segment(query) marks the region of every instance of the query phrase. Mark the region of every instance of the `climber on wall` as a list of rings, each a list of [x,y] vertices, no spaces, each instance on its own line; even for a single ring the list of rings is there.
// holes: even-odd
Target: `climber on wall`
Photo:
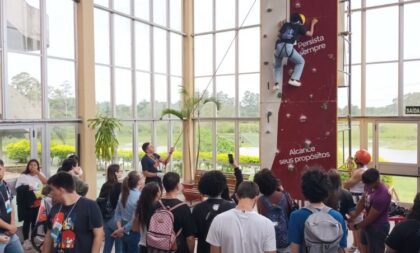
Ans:
[[[316,18],[312,19],[311,24],[309,32],[305,26],[305,15],[297,13],[293,13],[290,18],[290,22],[281,21],[279,24],[280,29],[278,37],[275,48],[274,55],[275,60],[274,65],[274,76],[275,84],[273,87],[273,89],[278,91],[278,96],[281,97],[282,91],[282,83],[281,76],[283,69],[282,61],[284,57],[288,57],[291,61],[295,63],[294,71],[288,83],[293,86],[297,87],[301,86],[300,78],[302,74],[304,68],[305,60],[294,47],[299,36],[307,36],[312,37],[314,33],[314,27],[318,21]]]

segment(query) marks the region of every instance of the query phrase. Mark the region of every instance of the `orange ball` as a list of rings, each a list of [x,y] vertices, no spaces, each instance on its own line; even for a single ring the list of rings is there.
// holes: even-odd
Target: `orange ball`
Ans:
[[[371,156],[369,152],[363,148],[355,153],[355,162],[358,163],[365,165],[369,164],[371,160]]]

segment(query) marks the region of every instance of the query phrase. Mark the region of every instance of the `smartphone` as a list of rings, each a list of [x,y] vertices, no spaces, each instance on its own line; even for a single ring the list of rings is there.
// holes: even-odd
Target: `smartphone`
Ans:
[[[233,164],[234,163],[234,159],[232,154],[228,154],[228,159],[230,164]]]

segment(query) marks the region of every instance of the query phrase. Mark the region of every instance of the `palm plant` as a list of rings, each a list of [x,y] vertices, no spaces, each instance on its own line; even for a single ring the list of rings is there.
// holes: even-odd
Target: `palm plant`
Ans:
[[[195,113],[197,112],[197,120],[198,138],[197,153],[195,163],[195,169],[197,169],[198,165],[200,150],[201,139],[200,128],[200,112],[203,106],[209,103],[215,104],[217,110],[220,110],[221,102],[215,97],[209,97],[205,96],[205,93],[201,95],[196,94],[195,96],[190,96],[189,92],[185,88],[181,87],[180,93],[183,98],[183,102],[180,110],[173,109],[169,108],[163,110],[161,116],[161,120],[165,115],[170,115],[174,116],[184,122],[189,121],[193,119]],[[182,134],[182,131],[175,142],[174,146],[176,146]],[[191,148],[188,148],[189,152],[191,158]]]
[[[100,115],[92,119],[88,119],[89,125],[88,125],[91,129],[95,130],[95,152],[97,157],[102,160],[106,162],[111,161],[117,149],[119,144],[118,140],[116,136],[116,130],[121,128],[122,125],[118,119],[110,117]]]

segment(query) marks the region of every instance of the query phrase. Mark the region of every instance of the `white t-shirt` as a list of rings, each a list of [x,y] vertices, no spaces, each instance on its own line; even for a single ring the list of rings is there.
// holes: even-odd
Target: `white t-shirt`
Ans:
[[[36,193],[41,191],[43,186],[42,182],[41,181],[37,175],[33,175],[33,176],[29,174],[21,174],[18,178],[16,183],[15,188],[17,188],[22,185],[28,185],[33,188]],[[43,175],[42,173],[41,171],[41,175]]]
[[[232,209],[216,216],[211,224],[206,241],[210,244],[221,248],[221,252],[238,253],[262,253],[268,251],[276,251],[276,246],[275,231],[273,223],[267,218],[254,211],[250,212],[244,212],[237,209]]]

